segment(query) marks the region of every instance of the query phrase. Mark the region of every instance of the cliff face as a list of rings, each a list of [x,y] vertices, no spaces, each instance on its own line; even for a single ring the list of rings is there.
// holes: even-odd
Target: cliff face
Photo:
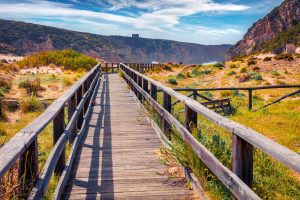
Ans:
[[[77,51],[91,56],[100,58],[110,62],[150,62],[155,61],[166,62],[170,61],[174,62],[193,63],[199,63],[215,61],[224,61],[226,53],[230,47],[230,45],[209,45],[209,46],[197,44],[179,42],[167,40],[136,38],[117,36],[104,36],[92,34],[75,32],[51,27],[32,24],[28,23],[4,20],[0,20],[0,53],[13,53],[19,55],[24,55],[39,51],[71,48]]]
[[[243,39],[236,43],[229,51],[227,55],[227,59],[231,59],[232,57],[239,56],[248,55],[255,52],[267,50],[274,51],[278,51],[277,47],[282,49],[285,44],[283,43],[291,43],[287,40],[282,42],[281,46],[276,44],[273,48],[268,48],[265,43],[276,39],[280,33],[288,31],[292,29],[300,23],[300,0],[285,0],[280,6],[274,9],[266,16],[262,19],[255,23],[253,25],[244,36]]]

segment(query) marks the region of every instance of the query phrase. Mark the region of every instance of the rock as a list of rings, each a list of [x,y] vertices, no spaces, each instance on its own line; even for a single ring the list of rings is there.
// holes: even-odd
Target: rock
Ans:
[[[291,29],[300,23],[300,0],[286,0],[279,6],[272,11],[266,16],[255,23],[253,25],[244,36],[243,39],[236,43],[229,51],[226,56],[226,59],[232,59],[233,57],[240,56],[249,55],[255,52],[253,51],[258,51],[262,50],[260,45],[264,42],[272,40],[276,38],[280,32],[289,30]],[[277,47],[273,49],[273,53],[280,54],[285,50],[285,46],[280,46],[282,47]],[[283,45],[285,45],[290,41],[286,41],[288,42]]]

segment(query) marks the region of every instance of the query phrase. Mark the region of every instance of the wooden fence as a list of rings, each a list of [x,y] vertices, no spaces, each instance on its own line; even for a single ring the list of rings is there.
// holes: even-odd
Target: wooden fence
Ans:
[[[31,123],[20,131],[0,149],[0,178],[18,161],[18,176],[20,188],[19,193],[19,199],[25,199],[24,194],[30,194],[28,199],[40,199],[45,193],[53,172],[57,175],[62,176],[58,185],[64,185],[66,179],[69,175],[69,171],[73,161],[77,146],[77,142],[81,136],[86,124],[86,119],[90,112],[90,107],[95,89],[99,85],[100,75],[100,65],[98,64],[58,99],[51,104],[42,114]],[[47,125],[53,121],[53,147],[42,170],[38,169],[38,142],[37,138]],[[71,145],[71,150],[67,165],[66,163],[65,150],[68,140]],[[65,114],[66,109],[64,108],[67,103],[68,123],[65,128]],[[38,174],[39,171],[42,173]]]
[[[259,90],[274,89],[294,88],[300,88],[300,85],[272,85],[270,86],[249,87],[232,87],[214,88],[177,88],[173,90],[178,91],[188,91],[192,92],[205,91],[224,91],[228,90],[230,91],[234,90],[239,91],[247,91],[248,93],[248,109],[251,110],[252,110],[253,106],[253,91]]]
[[[162,64],[143,63],[125,63],[125,64],[133,69],[137,70],[141,72],[143,72],[148,69],[152,69],[158,66],[162,66]],[[106,73],[113,73],[117,72],[120,66],[120,63],[103,63],[101,66],[101,70]]]
[[[177,92],[121,63],[120,70],[124,75],[126,81],[139,100],[146,100],[157,112],[163,120],[162,127],[164,133],[168,134],[173,127],[182,137],[186,143],[190,145],[193,150],[202,161],[230,191],[237,199],[260,199],[251,188],[253,177],[253,150],[254,146],[300,174],[300,155],[279,144],[257,132],[251,129],[224,117],[210,110],[196,101]],[[232,133],[232,171],[226,167],[203,145],[192,136],[191,131],[197,126],[198,120],[198,114],[204,117],[219,126]],[[180,101],[185,104],[185,121],[183,126],[171,113],[172,106],[171,99],[173,98]],[[163,102],[161,106],[157,101],[157,90],[163,91]]]

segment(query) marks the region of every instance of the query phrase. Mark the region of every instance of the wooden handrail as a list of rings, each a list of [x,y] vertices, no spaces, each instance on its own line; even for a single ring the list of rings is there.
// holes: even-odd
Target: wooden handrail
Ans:
[[[274,85],[266,86],[248,87],[229,87],[211,88],[175,88],[174,91],[213,91],[230,90],[258,90],[273,89],[290,88],[300,88],[300,85],[298,84],[294,85]]]
[[[64,154],[65,144],[70,132],[74,132],[74,124],[79,123],[81,115],[86,114],[86,110],[84,110],[84,104],[91,100],[91,94],[100,75],[100,65],[98,64],[83,77],[72,86],[59,98],[52,103],[43,113],[27,126],[20,131],[2,147],[0,149],[0,177],[2,177],[12,166],[19,158],[20,160],[19,169],[19,176],[20,178],[25,176],[26,181],[31,181],[32,183],[36,177],[37,179],[37,155],[38,151],[37,146],[37,137],[46,126],[53,120],[54,132],[54,147],[51,153],[56,152],[55,156],[51,160],[51,155],[48,159],[45,167],[51,164],[51,169],[43,171],[42,175],[47,174],[47,178],[49,173],[53,171],[52,168],[56,166],[56,171],[61,173],[64,166]],[[77,109],[73,114],[73,115],[66,130],[64,128],[64,108],[66,103],[70,104],[70,100],[74,100],[76,94],[77,98]],[[29,166],[35,171],[25,173],[32,173],[28,175],[20,173],[24,171],[24,165]],[[82,91],[83,85],[89,86],[89,90]],[[48,185],[47,180],[42,185]],[[82,93],[84,94],[82,99]]]
[[[120,68],[131,88],[136,90],[153,106],[163,119],[175,127],[185,141],[190,144],[195,152],[199,157],[209,168],[237,198],[244,199],[247,197],[254,199],[258,198],[250,188],[244,186],[244,184],[251,186],[252,178],[253,152],[253,146],[259,149],[299,173],[300,173],[300,155],[266,137],[259,133],[251,129],[215,113],[191,98],[187,97],[160,83],[138,72],[121,63]],[[159,105],[153,97],[156,96],[151,90],[149,95],[136,80],[141,78],[150,84],[157,92],[157,88],[164,92],[164,96],[168,95],[184,103],[186,108],[186,117],[189,120],[184,124],[189,124],[190,120],[196,124],[197,122],[197,115],[190,113],[200,114],[217,125],[232,133],[233,137],[233,173],[215,159],[216,159],[204,146],[193,138],[192,134],[187,130],[188,126],[184,127],[173,117],[171,113],[164,108],[164,106]],[[245,183],[240,181],[235,175],[241,178]]]

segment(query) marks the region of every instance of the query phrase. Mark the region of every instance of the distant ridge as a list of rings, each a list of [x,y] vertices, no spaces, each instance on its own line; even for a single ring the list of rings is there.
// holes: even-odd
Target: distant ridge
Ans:
[[[187,63],[201,63],[215,61],[224,61],[226,53],[231,46],[232,45],[204,45],[189,43],[179,42],[168,40],[125,37],[121,36],[106,36],[72,31],[29,23],[0,19],[0,53],[5,54],[11,53],[19,55],[24,55],[35,52],[47,50],[62,49],[71,48],[77,51],[94,57],[103,59],[109,62],[150,62],[155,61],[166,62],[171,61]]]
[[[286,45],[291,43],[297,46],[300,46],[300,0],[285,0],[282,4],[274,9],[262,19],[253,24],[253,25],[244,36],[244,38],[235,44],[229,51],[227,55],[227,60],[231,59],[231,58],[249,55],[253,53],[264,52],[269,52],[280,53],[284,51]]]

